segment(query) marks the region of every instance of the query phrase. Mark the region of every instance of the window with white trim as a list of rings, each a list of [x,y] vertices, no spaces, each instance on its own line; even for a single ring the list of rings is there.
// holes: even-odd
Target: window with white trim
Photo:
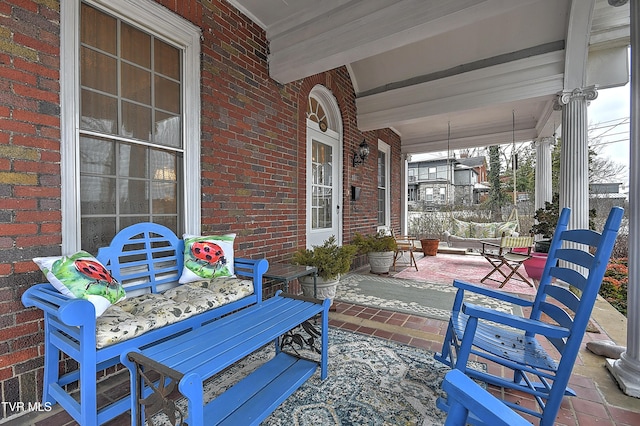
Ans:
[[[63,186],[74,187],[76,191],[65,191],[63,214],[63,250],[71,251],[81,248],[96,254],[98,247],[108,244],[117,231],[133,223],[149,221],[165,225],[179,235],[186,231],[199,232],[200,208],[199,118],[200,114],[199,85],[186,84],[187,79],[199,74],[199,29],[152,1],[100,0],[62,3],[62,25],[73,22],[73,30],[62,31],[64,68],[77,63],[70,72],[63,72],[63,140],[63,162],[74,166],[63,168]],[[72,130],[68,126],[72,121],[78,123]],[[75,212],[75,221],[69,218]]]

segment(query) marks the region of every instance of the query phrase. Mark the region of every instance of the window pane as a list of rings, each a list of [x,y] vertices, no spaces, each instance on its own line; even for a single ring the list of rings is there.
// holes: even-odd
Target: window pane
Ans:
[[[151,133],[151,109],[149,108],[123,101],[122,104],[122,117],[123,121],[122,132],[122,136],[131,137],[141,140],[149,141]]]
[[[152,203],[152,214],[164,214],[168,213],[173,214],[177,214],[177,185],[173,183],[153,182],[152,185],[152,194],[153,198]]]
[[[92,46],[111,54],[116,54],[116,27],[117,23],[116,19],[97,10],[85,4],[82,4],[81,35],[81,43]]]
[[[81,85],[87,87],[114,95],[117,95],[117,64],[114,58],[87,48],[82,46],[81,53]]]
[[[121,52],[122,58],[126,60],[147,68],[151,68],[151,36],[125,23],[122,23],[121,36]]]
[[[86,137],[80,137],[80,169],[81,173],[108,175],[115,176],[116,165],[115,164],[115,144],[111,141],[101,139]]]
[[[125,179],[120,181],[119,188],[119,196],[120,214],[129,214],[133,213],[138,214],[145,214],[149,213],[148,182],[143,180]]]
[[[80,125],[81,129],[110,134],[116,133],[117,125],[117,99],[103,95],[83,89],[81,96],[81,121]]]
[[[91,176],[84,176],[81,180],[80,184],[81,200],[81,210],[83,215],[110,214],[116,214],[116,209],[115,197],[116,191],[116,179],[114,178]]]
[[[151,150],[151,167],[153,180],[170,181],[176,182],[177,159],[176,155],[172,152],[156,150]]]
[[[86,218],[82,220],[81,227],[81,248],[95,255],[100,247],[108,246],[112,238],[116,233],[116,222],[114,217],[108,218]]]
[[[161,145],[171,147],[182,148],[181,127],[181,123],[180,116],[171,115],[156,111],[155,134],[154,142]]]
[[[180,52],[179,50],[156,38],[154,41],[154,67],[157,72],[176,80],[181,80],[180,65]]]
[[[180,85],[173,81],[159,76],[155,76],[155,105],[156,107],[169,112],[178,113],[180,112]]]
[[[136,177],[143,178],[148,176],[148,165],[147,154],[148,150],[145,146],[130,144],[120,144],[118,170],[118,176],[125,177]]]
[[[149,71],[123,62],[122,67],[122,97],[131,100],[148,105],[151,105],[151,76]]]

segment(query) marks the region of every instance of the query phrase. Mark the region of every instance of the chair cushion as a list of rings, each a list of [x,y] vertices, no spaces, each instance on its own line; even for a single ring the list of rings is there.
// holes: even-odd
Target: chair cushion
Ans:
[[[149,293],[129,298],[108,308],[101,317],[97,319],[96,330],[96,347],[100,348],[136,337],[148,331],[183,320],[192,316],[243,298],[254,293],[252,281],[231,277],[221,277],[181,285],[161,293]]]

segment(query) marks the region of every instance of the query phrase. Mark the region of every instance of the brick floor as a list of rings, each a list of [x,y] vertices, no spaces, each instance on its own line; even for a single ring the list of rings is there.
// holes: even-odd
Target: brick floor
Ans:
[[[600,359],[583,348],[576,363],[570,383],[578,396],[565,398],[556,421],[557,426],[588,426],[592,425],[631,426],[640,425],[640,399],[628,397],[622,393],[604,367],[604,359]],[[334,302],[335,311],[330,313],[330,326],[430,350],[436,352],[440,351],[446,326],[446,322],[427,318],[340,302]],[[56,407],[52,412],[34,417],[25,416],[7,421],[3,424],[14,426],[34,425],[39,426],[77,425],[65,412]],[[510,393],[508,398],[533,407],[535,402],[523,394]],[[110,426],[129,425],[130,419],[126,413],[106,424]],[[604,340],[610,338],[601,328],[600,333],[586,333],[585,340]],[[490,386],[490,391],[498,395],[505,396],[502,389]],[[107,393],[123,387],[123,383],[116,383]],[[494,371],[495,366],[488,365],[489,370]]]

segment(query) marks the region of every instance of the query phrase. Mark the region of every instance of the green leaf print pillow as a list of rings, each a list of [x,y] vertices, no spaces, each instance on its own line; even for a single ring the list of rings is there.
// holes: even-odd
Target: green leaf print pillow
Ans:
[[[86,251],[80,251],[70,256],[59,256],[34,258],[33,260],[45,275],[50,283],[61,293],[72,298],[84,298],[94,304],[97,318],[110,306],[124,299],[126,295],[125,291],[121,284],[113,278],[107,269],[94,257]]]

